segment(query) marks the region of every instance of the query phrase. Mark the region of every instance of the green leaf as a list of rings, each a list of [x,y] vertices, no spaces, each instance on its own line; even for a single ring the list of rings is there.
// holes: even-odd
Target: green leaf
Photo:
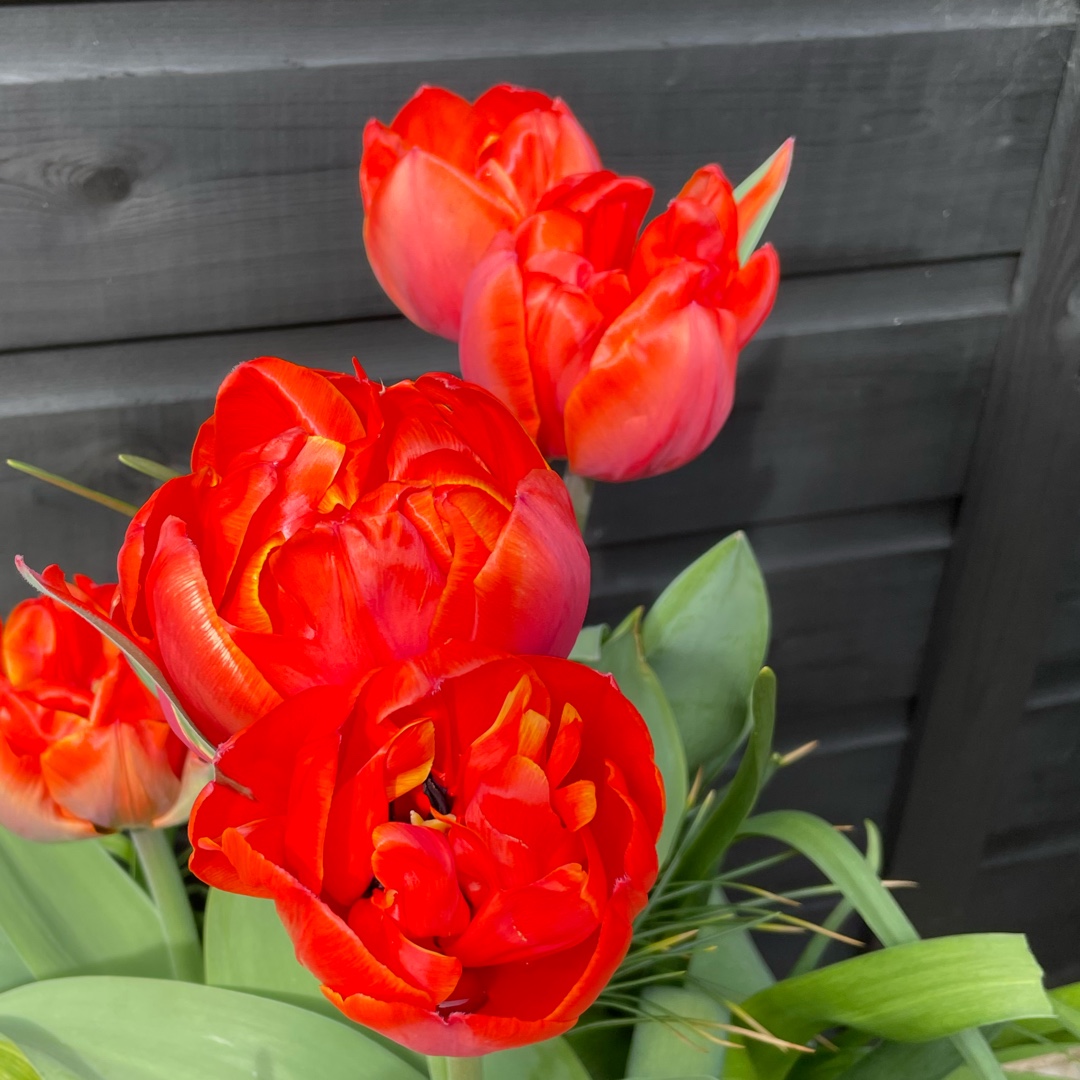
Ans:
[[[163,483],[183,474],[167,466],[141,456],[128,454],[118,454],[118,460],[125,466],[144,475]]]
[[[771,837],[796,849],[809,858],[835,884],[884,946],[896,946],[919,941],[917,931],[889,892],[883,886],[853,844],[820,819],[800,811],[776,811],[748,820],[741,829],[740,834]],[[1001,1073],[985,1040],[979,1031],[962,1031],[953,1037],[954,1044],[966,1062],[983,1078],[998,1078]],[[1041,972],[1028,953],[1030,964],[1029,975],[1034,971],[1034,984],[1027,987],[1032,999],[1041,994],[1041,1009],[1053,1009],[1041,986]],[[1025,1015],[1046,1016],[1047,1012],[1036,1010]]]
[[[764,783],[770,764],[776,705],[776,677],[770,668],[761,668],[750,696],[751,735],[735,776],[722,797],[707,812],[707,819],[696,832],[694,838],[680,851],[677,877],[688,881],[705,879],[711,875],[755,804]]]
[[[21,1051],[11,1040],[0,1038],[0,1080],[41,1080],[40,1075]]]
[[[653,741],[657,764],[664,782],[666,797],[666,810],[662,831],[657,846],[660,863],[664,863],[676,838],[685,809],[688,792],[687,765],[679,730],[661,683],[645,659],[641,639],[641,608],[630,614],[606,640],[601,649],[599,669],[613,675],[623,693],[634,705],[646,721]]]
[[[772,985],[775,980],[747,930],[742,928],[714,929],[701,934],[699,947],[693,953],[688,967],[687,984],[704,990],[719,999],[740,1002]],[[719,886],[714,886],[710,896],[710,905],[719,906],[728,902]]]
[[[582,627],[568,658],[594,668],[598,668],[601,660],[601,653],[602,647],[610,634],[610,627],[606,623]]]
[[[228,893],[211,888],[208,893],[204,925],[205,980],[211,985],[265,996],[313,1011],[358,1030],[419,1070],[424,1068],[425,1057],[354,1024],[321,993],[319,980],[297,960],[293,944],[277,915],[273,901]]]
[[[766,655],[770,629],[769,606],[764,580],[745,534],[736,533],[717,544],[683,571],[666,588],[643,621],[642,638],[645,656],[666,691],[682,736],[689,768],[694,771],[700,764],[716,769],[730,756],[744,732],[749,694]]]
[[[1047,1078],[1051,1080],[1080,1076],[1080,1044],[1045,1043],[1033,1042],[1010,1047],[996,1052],[997,1061],[1011,1065],[1007,1073],[1010,1078]],[[947,1074],[946,1080],[978,1080],[978,1075],[967,1066],[961,1066]]]
[[[652,986],[643,991],[640,1001],[642,1010],[656,1019],[639,1021],[634,1027],[626,1071],[627,1078],[647,1078],[655,1080],[695,1075],[718,1076],[723,1065],[725,1048],[707,1039],[701,1032],[707,1032],[715,1037],[725,1034],[716,1027],[729,1021],[729,1012],[712,997],[694,990],[671,986]]]
[[[790,976],[800,975],[815,968],[819,963],[829,943],[829,937],[815,933],[792,968]],[[867,864],[876,877],[880,875],[883,851],[880,832],[872,822],[866,821],[865,825],[867,833],[867,849],[865,857]],[[853,912],[855,907],[845,898],[840,901],[821,924],[825,930],[839,931]]]
[[[33,980],[72,974],[102,972],[168,977],[173,971],[160,918],[150,898],[95,840],[42,844],[26,841],[0,829],[0,968],[9,980],[19,972],[14,957]]]
[[[962,1059],[952,1040],[944,1038],[921,1043],[906,1043],[886,1042],[867,1052],[856,1051],[834,1055],[822,1049],[810,1059],[792,1071],[790,1080],[892,1080],[943,1080],[962,1063]]]
[[[567,1041],[560,1037],[511,1050],[494,1053],[484,1058],[484,1080],[590,1080],[589,1074]]]
[[[422,1074],[358,1031],[308,1011],[266,998],[190,983],[119,977],[79,977],[32,984],[0,994],[0,1032],[15,1040],[46,1079],[74,1077],[78,1080],[271,1080],[419,1080]]]
[[[735,189],[734,198],[740,210],[739,218],[740,232],[738,254],[740,264],[745,264],[755,249],[778,204],[787,182],[795,141],[789,138],[760,166]]]
[[[27,463],[7,458],[8,466],[34,478],[120,513],[127,517],[134,517],[138,510],[137,506],[95,490]]]
[[[1021,935],[983,934],[946,937],[908,943],[852,958],[778,983],[746,1001],[745,1010],[776,1036],[803,1043],[818,1033],[841,1024],[897,1042],[924,1042],[964,1032],[968,1029],[1053,1012],[1041,984],[1041,972]],[[787,1075],[793,1058],[762,1044],[749,1047],[762,1080]]]

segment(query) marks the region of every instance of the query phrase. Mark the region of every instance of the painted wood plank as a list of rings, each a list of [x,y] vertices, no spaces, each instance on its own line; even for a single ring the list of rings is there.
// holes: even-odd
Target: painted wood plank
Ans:
[[[911,19],[880,6],[861,32],[840,25],[838,0],[818,33],[801,37],[797,4],[766,4],[754,17],[723,19],[703,4],[686,4],[682,38],[644,32],[668,11],[639,16],[623,42],[619,20],[595,21],[577,51],[562,52],[568,28],[553,36],[551,20],[515,32],[508,22],[493,56],[439,51],[443,22],[416,20],[411,30],[422,52],[384,60],[382,42],[402,35],[356,13],[340,25],[343,40],[351,25],[364,46],[319,54],[327,33],[292,57],[288,4],[256,17],[258,52],[236,43],[249,28],[225,3],[217,58],[204,70],[194,59],[213,15],[189,17],[187,4],[71,5],[50,19],[48,9],[0,8],[0,41],[21,41],[23,59],[0,77],[0,348],[348,319],[391,310],[363,262],[355,171],[360,127],[370,114],[388,118],[421,81],[443,83],[470,94],[504,78],[544,87],[572,102],[613,168],[653,178],[662,203],[699,164],[719,156],[738,179],[790,132],[802,139],[792,180],[772,230],[789,273],[1018,251],[1071,29],[1062,4],[1018,3],[1003,17],[981,0],[970,19],[959,4],[920,3]],[[67,72],[42,59],[64,40],[84,61]],[[486,38],[476,7],[476,22],[464,21],[475,42]],[[323,27],[344,8],[330,7]],[[712,35],[696,32],[711,17]]]
[[[922,930],[941,933],[966,921],[970,905],[978,900],[979,863],[997,792],[1010,765],[1009,751],[1036,668],[1062,570],[1074,542],[1080,504],[1080,397],[1077,380],[1080,339],[1080,161],[1080,45],[1078,41],[1062,93],[1017,282],[1014,310],[1003,334],[963,504],[956,544],[940,600],[917,721],[918,739],[892,873],[924,883],[911,905]]]

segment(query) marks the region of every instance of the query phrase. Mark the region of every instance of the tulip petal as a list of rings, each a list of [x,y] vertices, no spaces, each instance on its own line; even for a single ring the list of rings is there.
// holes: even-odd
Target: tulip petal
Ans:
[[[398,163],[375,192],[364,225],[365,246],[373,271],[387,294],[408,318],[427,331],[457,340],[464,292],[469,276],[498,232],[516,225],[515,211],[470,177],[426,152],[413,148]]]
[[[50,795],[36,757],[15,754],[0,730],[0,825],[25,839],[41,842],[76,839],[95,835],[95,829],[89,822],[69,815]]]
[[[173,805],[180,791],[180,778],[169,766],[166,749],[171,733],[168,724],[146,720],[138,724],[115,722],[57,740],[41,756],[42,775],[53,798],[68,813],[104,828],[119,829],[145,826]]]
[[[609,328],[595,351],[588,373],[571,394],[565,413],[570,468],[579,475],[610,481],[637,479],[670,471],[694,458],[710,444],[729,414],[733,401],[737,354],[735,320],[729,313],[709,310],[687,297],[690,269],[677,266],[655,278],[643,294]]]
[[[491,123],[463,98],[444,88],[424,85],[420,88],[398,113],[390,127],[408,146],[415,146],[467,173],[471,173],[475,160],[491,130]]]
[[[537,470],[527,475],[518,487],[514,508],[495,550],[475,580],[478,608],[475,640],[521,654],[568,654],[584,620],[588,600],[590,571],[588,554],[575,523],[566,487],[551,469]]]
[[[512,250],[492,250],[478,265],[464,293],[459,348],[459,360],[463,376],[495,394],[510,410],[532,438],[537,439],[540,422],[526,336],[522,278],[516,255]]]
[[[448,950],[468,967],[481,967],[533,960],[551,953],[568,949],[585,940],[596,928],[596,913],[582,895],[587,875],[578,865],[561,866],[537,881],[518,889],[496,892],[474,916],[466,931]]]
[[[248,657],[236,646],[225,623],[215,611],[196,548],[179,519],[170,517],[163,525],[146,583],[162,661],[173,685],[181,691],[200,730],[215,743],[269,712],[282,699]]]
[[[765,244],[752,254],[728,287],[719,306],[731,311],[737,321],[737,347],[741,349],[754,335],[768,316],[773,307],[779,283],[780,272],[779,261],[772,244]]]

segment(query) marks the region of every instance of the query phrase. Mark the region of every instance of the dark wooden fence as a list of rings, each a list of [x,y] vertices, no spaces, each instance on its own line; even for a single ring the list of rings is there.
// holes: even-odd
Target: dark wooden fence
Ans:
[[[142,0],[130,3],[5,6],[0,14],[0,452],[138,500],[150,489],[114,462],[123,450],[181,465],[219,379],[234,363],[261,353],[342,369],[356,353],[374,375],[389,379],[455,365],[454,349],[395,318],[363,259],[355,178],[361,123],[374,113],[386,120],[421,81],[472,93],[503,79],[541,87],[570,101],[613,169],[649,176],[662,203],[697,164],[717,159],[740,178],[790,133],[798,137],[795,172],[769,234],[781,251],[786,278],[775,315],[742,361],[736,413],[711,450],[679,474],[599,491],[590,532],[595,581],[592,615],[607,620],[652,597],[683,564],[734,527],[748,528],[773,592],[782,745],[822,738],[820,753],[780,776],[768,798],[851,822],[868,816],[887,823],[895,873],[923,882],[908,902],[925,929],[1026,929],[1054,979],[1080,978],[1080,354],[1080,103],[1075,0],[665,0],[416,1]],[[109,577],[123,521],[11,473],[0,476],[0,562],[16,553]],[[0,575],[0,608],[24,594],[13,572]]]

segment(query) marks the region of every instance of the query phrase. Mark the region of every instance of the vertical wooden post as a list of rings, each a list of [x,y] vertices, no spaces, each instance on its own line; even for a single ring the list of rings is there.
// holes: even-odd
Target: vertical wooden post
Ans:
[[[894,849],[892,875],[920,881],[921,888],[904,898],[922,932],[941,933],[961,928],[983,852],[990,816],[1037,662],[1062,569],[1080,521],[1080,37],[1067,67],[1014,290],[1012,309],[1001,339],[964,495],[955,543],[938,603],[915,720],[913,749]]]

